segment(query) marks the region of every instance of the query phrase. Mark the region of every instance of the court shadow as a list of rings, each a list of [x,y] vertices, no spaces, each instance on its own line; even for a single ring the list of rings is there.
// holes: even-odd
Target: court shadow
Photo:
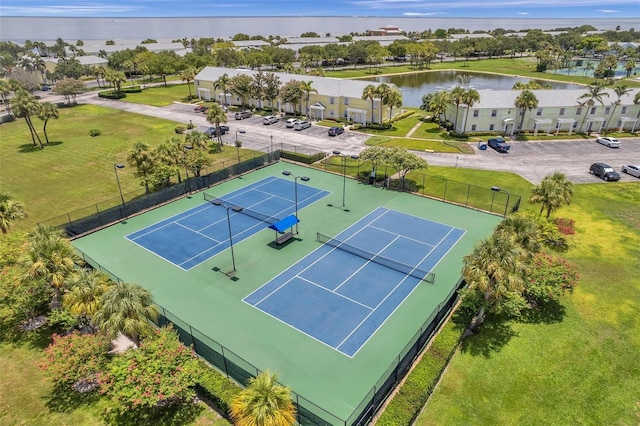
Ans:
[[[517,332],[513,330],[511,326],[497,319],[492,322],[488,319],[479,329],[475,334],[467,338],[462,342],[461,351],[476,356],[490,357],[493,352],[498,352],[514,337],[518,336]]]
[[[232,281],[238,281],[239,279],[236,274],[237,274],[237,271],[234,270],[226,272],[222,270],[222,269],[218,267],[214,267],[213,269],[212,267],[212,271],[221,273],[222,274],[226,276]]]
[[[271,242],[267,244],[267,246],[273,249],[280,250],[287,247],[289,245],[296,241],[303,241],[298,237],[295,236],[282,243],[278,243],[275,241],[271,241]]]
[[[350,212],[350,210],[344,206],[340,206],[328,203],[327,206],[330,207],[342,210],[345,212]]]

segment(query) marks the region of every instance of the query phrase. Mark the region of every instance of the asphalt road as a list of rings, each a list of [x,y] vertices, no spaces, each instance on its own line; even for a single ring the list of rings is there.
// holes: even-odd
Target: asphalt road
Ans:
[[[590,165],[595,162],[604,162],[610,165],[620,173],[622,182],[640,182],[640,179],[621,173],[620,169],[623,164],[640,164],[640,138],[623,139],[621,148],[611,148],[595,143],[595,136],[589,140],[577,140],[510,142],[511,148],[507,154],[501,154],[489,148],[485,152],[475,148],[475,154],[416,153],[434,165],[516,172],[534,184],[539,184],[546,175],[558,171],[564,173],[571,182],[578,183],[595,183],[604,181],[588,173]],[[284,121],[269,125],[262,125],[262,117],[257,115],[243,120],[235,120],[231,112],[228,116],[229,133],[223,136],[223,143],[234,145],[236,136],[245,148],[264,149],[272,143],[278,148],[280,143],[299,146],[315,152],[329,152],[336,150],[348,155],[359,154],[365,147],[364,143],[369,136],[365,134],[348,130],[341,135],[334,137],[328,136],[326,127],[313,125],[309,128],[297,131],[286,127]],[[89,103],[167,119],[186,124],[192,122],[201,132],[210,126],[204,114],[194,112],[191,104],[175,103],[166,107],[157,107],[99,98],[94,91],[77,96],[78,103]],[[44,100],[55,101],[53,93],[43,91],[42,96]]]

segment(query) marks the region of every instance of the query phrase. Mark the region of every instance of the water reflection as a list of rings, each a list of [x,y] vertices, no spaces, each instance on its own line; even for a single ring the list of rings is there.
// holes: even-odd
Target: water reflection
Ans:
[[[368,78],[369,81],[392,83],[399,87],[403,94],[403,102],[404,106],[419,107],[422,102],[422,96],[442,90],[449,90],[458,85],[479,90],[510,90],[516,82],[530,82],[531,78],[482,73],[475,73],[464,71],[449,70],[447,71],[435,71]],[[534,80],[544,84],[550,84],[553,89],[577,89],[583,87],[578,85],[540,80]],[[468,84],[460,84],[461,76],[470,75]]]

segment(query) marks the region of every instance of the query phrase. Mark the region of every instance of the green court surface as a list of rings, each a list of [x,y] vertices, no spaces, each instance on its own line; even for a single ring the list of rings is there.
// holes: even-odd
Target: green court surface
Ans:
[[[207,193],[220,196],[271,176],[286,178],[281,172],[287,170],[298,176],[308,176],[311,180],[303,184],[331,192],[328,196],[299,211],[299,234],[283,245],[274,245],[275,231],[266,228],[246,239],[233,244],[237,272],[233,280],[223,273],[232,269],[231,252],[227,249],[188,271],[183,270],[126,239],[127,235],[205,202],[202,193],[197,193],[73,241],[74,246],[88,257],[94,266],[98,265],[123,281],[139,284],[151,291],[157,304],[199,332],[207,336],[258,369],[278,372],[280,382],[288,386],[298,395],[321,408],[313,410],[330,424],[350,424],[360,412],[365,403],[396,366],[405,348],[461,281],[462,257],[471,252],[475,243],[491,234],[502,217],[409,194],[373,187],[348,178],[344,181],[343,176],[282,162],[275,164],[208,189]],[[315,232],[335,236],[378,207],[384,207],[462,229],[466,232],[434,269],[436,283],[421,282],[353,358],[349,357],[279,321],[241,300],[319,247]],[[343,208],[343,184],[345,204]]]

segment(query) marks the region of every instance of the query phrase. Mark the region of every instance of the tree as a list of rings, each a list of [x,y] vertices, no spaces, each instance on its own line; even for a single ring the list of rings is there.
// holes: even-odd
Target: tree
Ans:
[[[385,83],[380,83],[376,89],[376,97],[380,99],[380,112],[379,123],[382,123],[382,119],[383,107],[388,101],[390,96],[393,92],[391,88]]]
[[[279,93],[280,99],[285,103],[292,105],[294,115],[296,114],[297,110],[296,106],[300,103],[303,95],[299,80],[291,80],[281,86]]]
[[[585,107],[585,113],[583,117],[580,129],[587,130],[583,128],[586,118],[590,108],[594,106],[597,102],[604,106],[603,97],[609,97],[608,93],[605,92],[603,86],[599,85],[594,85],[589,87],[588,92],[581,95],[578,99],[578,103],[583,107]]]
[[[64,387],[68,390],[72,389],[83,393],[98,389],[98,378],[100,374],[105,372],[109,361],[108,354],[110,343],[109,339],[104,335],[82,334],[75,332],[64,336],[53,334],[51,343],[45,350],[45,359],[38,365],[55,385]]]
[[[104,294],[109,288],[109,281],[107,276],[100,271],[88,268],[80,268],[70,275],[68,282],[68,290],[63,296],[63,307],[71,313],[84,319],[89,320],[97,312],[101,305],[101,299]]]
[[[16,117],[20,118],[24,118],[29,129],[33,145],[37,147],[39,142],[40,148],[45,148],[36,130],[31,117],[39,115],[40,105],[36,98],[25,90],[17,90],[14,97],[11,101],[12,110]]]
[[[277,383],[277,375],[267,370],[250,379],[247,388],[239,393],[233,400],[231,406],[231,415],[237,426],[287,426],[295,424],[295,408],[290,396],[290,389]]]
[[[391,91],[387,97],[387,104],[389,107],[389,122],[391,122],[393,109],[396,108],[401,108],[403,104],[403,100],[402,95],[400,92],[395,91]]]
[[[136,175],[142,178],[142,185],[145,187],[147,195],[150,191],[149,186],[150,177],[155,166],[152,154],[148,146],[144,143],[139,142],[134,144],[132,148],[127,155],[127,159],[130,165],[135,166],[137,170]]]
[[[446,122],[446,113],[448,105],[452,103],[451,97],[449,92],[445,91],[437,91],[429,97],[423,97],[423,103],[420,108],[421,109],[426,110],[432,112],[439,122]]]
[[[121,87],[122,83],[126,82],[126,75],[122,72],[118,71],[108,70],[105,75],[105,81],[111,83],[116,93],[121,93]]]
[[[426,169],[428,165],[427,161],[420,157],[406,150],[406,149],[394,147],[394,148],[387,149],[384,161],[395,169],[399,176],[401,181],[401,188],[404,188],[406,174],[411,170]]]
[[[49,145],[49,140],[48,135],[46,129],[47,129],[47,125],[50,119],[59,119],[59,112],[55,104],[48,102],[42,102],[39,109],[38,116],[43,122],[43,131],[47,145]]]
[[[527,259],[531,259],[536,253],[540,252],[543,242],[541,229],[536,218],[527,212],[518,212],[508,215],[496,228],[496,232],[503,232],[511,236],[514,242],[523,248]]]
[[[560,172],[556,172],[546,176],[541,183],[533,189],[529,202],[541,205],[540,216],[545,209],[547,212],[546,217],[548,218],[552,212],[556,211],[561,207],[570,204],[573,192],[573,184],[567,180],[565,175]]]
[[[228,101],[227,97],[228,95],[227,91],[231,84],[230,78],[227,73],[224,73],[213,83],[214,91],[218,90],[222,91],[223,98],[221,103],[224,105],[228,105]]]
[[[362,98],[362,99],[366,100],[370,100],[371,104],[371,121],[373,124],[374,120],[374,100],[376,97],[378,93],[377,94],[377,89],[375,85],[369,84],[363,89]]]
[[[466,112],[465,121],[463,126],[462,133],[464,134],[466,129],[466,125],[468,117],[469,112],[473,105],[480,100],[480,96],[478,92],[474,89],[469,89],[465,91],[463,98],[463,105],[467,105]]]
[[[162,328],[140,344],[138,350],[129,350],[119,356],[114,358],[107,373],[101,377],[101,383],[104,391],[115,401],[121,404],[120,410],[123,414],[128,411],[142,414],[183,403],[191,403],[195,395],[194,387],[199,376],[200,369],[198,360],[192,350],[184,346],[179,340],[176,332],[171,328]]]
[[[221,153],[223,144],[222,137],[222,133],[220,127],[220,123],[227,123],[227,117],[225,112],[222,107],[218,103],[213,103],[207,112],[207,121],[215,125],[218,142],[218,149]]]
[[[6,235],[15,222],[24,219],[27,215],[22,202],[15,200],[13,195],[7,192],[0,192],[0,230],[2,234]]]
[[[450,101],[456,106],[456,113],[454,125],[454,128],[457,129],[459,109],[460,105],[464,104],[465,89],[460,86],[455,86],[451,91],[449,97]]]
[[[532,265],[526,278],[525,285],[525,289],[523,294],[530,307],[536,307],[553,301],[557,301],[561,296],[567,292],[572,292],[579,280],[579,275],[574,265],[564,259],[544,253],[538,253],[533,257]]]
[[[76,104],[76,95],[84,93],[87,89],[85,83],[78,79],[64,78],[66,79],[59,80],[53,88],[53,92],[63,96],[66,105]]]
[[[631,89],[624,85],[618,85],[614,87],[614,91],[617,97],[615,102],[613,103],[614,107],[610,115],[604,130],[608,131],[611,120],[614,115],[617,108],[621,102],[621,98],[631,92]]]
[[[313,93],[318,93],[317,89],[316,89],[312,87],[313,81],[301,81],[300,83],[300,87],[303,94],[304,94],[304,98],[306,102],[306,108],[305,115],[309,116],[309,106],[310,94]]]
[[[478,243],[471,254],[464,257],[462,271],[467,287],[462,292],[465,305],[477,311],[469,327],[469,331],[473,332],[484,320],[485,312],[490,311],[499,313],[510,309],[509,302],[518,303],[524,288],[524,278],[527,270],[526,255],[521,247],[512,239],[510,234],[505,232],[495,232],[490,237]]]
[[[180,76],[181,80],[186,82],[189,92],[189,99],[193,98],[192,97],[191,87],[191,83],[194,79],[196,75],[196,71],[194,67],[189,67],[187,68],[181,72]]]
[[[270,105],[273,111],[274,107],[274,101],[279,95],[281,84],[279,77],[275,73],[269,72],[264,77],[264,86],[263,88],[264,92],[264,96],[270,101]]]
[[[230,79],[230,91],[238,95],[241,99],[241,104],[246,106],[246,100],[249,96],[251,92],[252,79],[249,75],[243,74],[238,74]]]
[[[372,164],[372,170],[375,177],[378,166],[386,160],[388,148],[383,147],[378,145],[374,145],[364,149],[359,156],[361,160],[366,161],[370,161]]]
[[[521,111],[521,118],[519,126],[519,131],[523,131],[525,116],[527,110],[531,111],[533,109],[538,107],[539,102],[537,98],[534,93],[529,90],[523,90],[520,95],[516,98],[513,105]]]
[[[129,337],[138,344],[140,336],[148,335],[151,331],[152,327],[149,321],[155,319],[158,314],[150,292],[138,285],[124,282],[120,282],[111,287],[103,296],[101,300],[101,306],[93,317],[93,322],[97,328],[111,337],[115,337],[119,331]]]

